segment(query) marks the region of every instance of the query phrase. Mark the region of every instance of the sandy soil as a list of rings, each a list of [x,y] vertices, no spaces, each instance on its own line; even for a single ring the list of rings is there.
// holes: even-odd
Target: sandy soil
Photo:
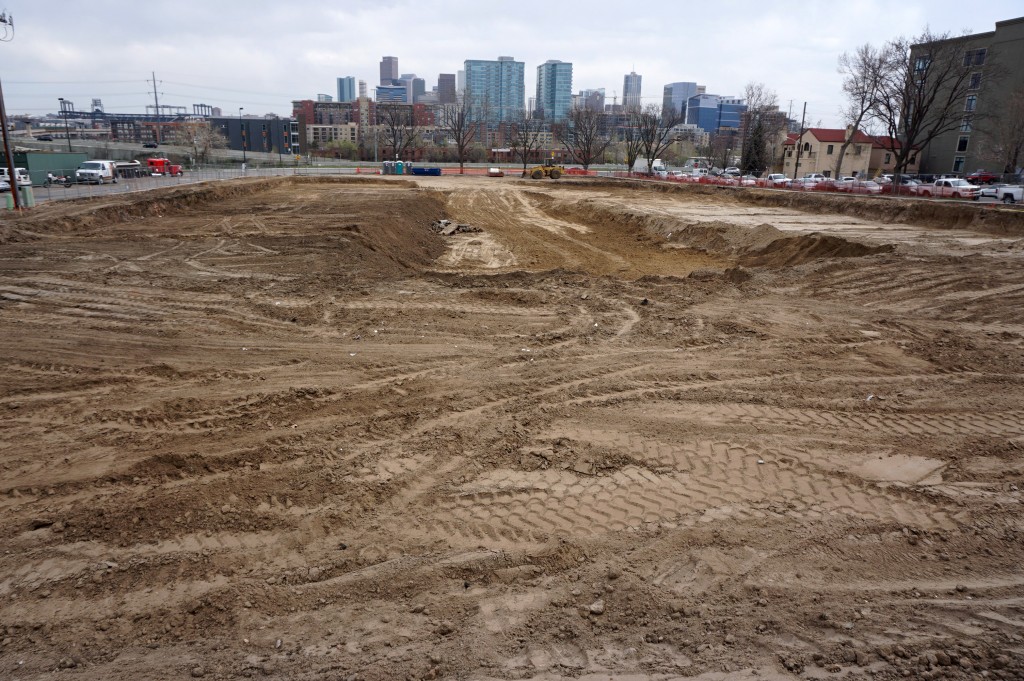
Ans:
[[[442,177],[423,182],[248,180],[44,207],[0,223],[0,679],[544,679],[1021,678],[1024,673],[1024,351],[1024,215],[997,206],[914,207],[915,202],[657,187],[624,183]],[[444,217],[483,230],[443,238],[430,225]]]

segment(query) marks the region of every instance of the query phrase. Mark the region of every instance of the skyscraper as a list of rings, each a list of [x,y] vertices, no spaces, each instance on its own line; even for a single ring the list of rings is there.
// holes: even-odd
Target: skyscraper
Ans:
[[[380,85],[391,85],[394,80],[398,79],[399,75],[398,58],[393,56],[384,56],[380,63]]]
[[[579,93],[580,106],[598,112],[604,112],[605,108],[605,88],[591,89],[581,90]]]
[[[466,60],[464,64],[465,68],[465,84],[466,92],[475,106],[486,107],[489,122],[501,122],[514,119],[523,110],[525,98],[524,62],[516,62],[512,56],[500,56],[497,61],[487,60]]]
[[[355,81],[354,77],[348,76],[350,77],[341,77],[337,78],[337,101],[342,102],[352,101],[356,98]]]
[[[537,67],[537,80],[536,105],[540,116],[548,120],[555,121],[563,119],[567,116],[571,108],[572,94],[572,64],[556,60],[549,60],[543,64]]]
[[[628,109],[640,108],[642,104],[641,95],[641,82],[642,76],[634,72],[632,72],[624,76],[623,97],[623,106]]]
[[[705,90],[704,86],[699,86],[693,82],[677,82],[664,85],[663,94],[663,113],[672,112],[683,121],[686,121],[687,111],[687,103],[690,98],[698,94],[703,94]]]
[[[360,79],[358,82],[358,96],[361,98],[367,98],[367,86],[366,81]]]
[[[456,102],[456,74],[439,74],[437,90],[440,104],[452,104]]]

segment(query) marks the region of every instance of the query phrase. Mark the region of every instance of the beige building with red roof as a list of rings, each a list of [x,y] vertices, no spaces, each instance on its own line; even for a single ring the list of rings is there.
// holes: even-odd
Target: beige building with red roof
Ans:
[[[827,177],[853,176],[869,178],[892,171],[894,156],[891,149],[900,147],[898,142],[885,137],[870,136],[859,131],[854,135],[843,157],[842,166],[837,169],[840,149],[850,135],[851,129],[807,128],[797,143],[797,134],[790,135],[784,146],[782,172],[789,177],[803,176],[812,173],[819,173]],[[916,157],[905,172],[917,173]]]

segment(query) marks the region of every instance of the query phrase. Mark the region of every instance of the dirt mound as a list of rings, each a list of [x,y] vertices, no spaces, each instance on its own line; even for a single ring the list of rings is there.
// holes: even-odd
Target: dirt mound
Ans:
[[[917,225],[940,229],[969,229],[995,235],[1017,237],[1024,236],[1024,211],[995,204],[979,204],[963,201],[939,201],[887,196],[861,196],[820,192],[793,192],[744,187],[729,187],[713,185],[686,184],[611,178],[601,178],[588,181],[564,182],[559,188],[580,189],[607,188],[670,194],[691,197],[713,197],[716,203],[736,202],[769,207],[783,207],[807,212],[846,215],[889,223]]]
[[[416,187],[412,181],[389,181],[378,178],[346,177],[325,178],[317,177],[288,176],[271,178],[253,178],[192,184],[157,189],[145,192],[49,202],[21,215],[9,214],[0,216],[0,243],[31,241],[44,234],[67,234],[84,232],[142,218],[181,214],[201,207],[239,197],[256,195],[278,187],[292,185],[369,185],[386,183],[392,187]]]
[[[848,258],[893,251],[892,245],[872,247],[838,237],[819,234],[791,236],[767,223],[752,228],[723,221],[713,221],[687,223],[674,218],[622,207],[611,208],[591,200],[566,202],[554,200],[543,194],[532,194],[531,197],[544,212],[559,219],[589,226],[613,226],[631,229],[657,242],[680,245],[686,248],[714,255],[735,258],[744,265],[779,267],[796,265],[817,258]]]
[[[816,233],[777,239],[758,251],[750,252],[739,260],[745,266],[785,267],[799,265],[812,260],[823,258],[850,258],[891,252],[896,248],[890,244],[871,246],[854,242],[838,237]]]

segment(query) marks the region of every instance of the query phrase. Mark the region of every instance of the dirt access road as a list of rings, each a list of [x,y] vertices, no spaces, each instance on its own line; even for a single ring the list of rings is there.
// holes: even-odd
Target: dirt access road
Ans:
[[[1024,220],[1008,209],[623,183],[443,177],[432,180],[242,180],[85,201],[58,202],[0,223],[0,679],[542,679],[1021,678],[1024,673],[1024,555],[1020,490],[1024,476]],[[430,225],[445,217],[481,230],[442,238]]]

